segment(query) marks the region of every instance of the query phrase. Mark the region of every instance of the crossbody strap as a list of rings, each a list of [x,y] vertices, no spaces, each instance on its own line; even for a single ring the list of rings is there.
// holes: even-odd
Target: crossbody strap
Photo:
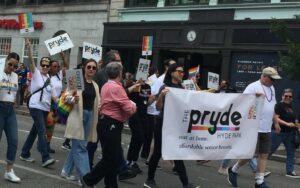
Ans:
[[[42,91],[41,93],[40,100],[41,102],[43,93],[43,89],[49,85],[50,83],[50,78],[47,78],[47,79],[42,87],[32,93],[31,96],[40,91]]]

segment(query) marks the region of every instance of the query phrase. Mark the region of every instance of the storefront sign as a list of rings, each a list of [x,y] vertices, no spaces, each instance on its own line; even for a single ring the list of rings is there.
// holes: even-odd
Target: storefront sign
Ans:
[[[18,30],[20,29],[19,22],[17,20],[13,19],[0,19],[0,28],[9,29],[18,29]],[[43,22],[37,21],[33,21],[33,25],[35,30],[39,30],[43,29]]]
[[[169,88],[168,94],[166,95],[162,135],[162,157],[166,160],[209,160],[232,159],[247,159],[252,158],[256,147],[257,135],[261,109],[263,104],[263,96],[257,98],[255,95],[233,94],[215,94],[207,92],[183,90],[184,89]]]

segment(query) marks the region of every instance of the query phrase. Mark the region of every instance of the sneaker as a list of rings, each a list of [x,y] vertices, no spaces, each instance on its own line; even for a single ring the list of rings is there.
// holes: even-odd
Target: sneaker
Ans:
[[[70,144],[63,143],[61,147],[62,149],[66,150],[70,150],[71,148]]]
[[[131,165],[131,170],[135,172],[137,174],[143,173],[142,172],[142,170],[140,169],[138,164],[136,163],[135,163]]]
[[[17,183],[21,181],[21,179],[15,175],[14,171],[13,170],[12,168],[10,172],[5,172],[4,177],[4,179],[14,183]]]
[[[183,188],[200,188],[200,186],[196,186],[193,184],[189,183],[189,184],[183,186]]]
[[[265,178],[269,176],[271,173],[270,171],[266,171],[265,170],[264,175]]]
[[[228,168],[225,168],[221,166],[218,170],[218,173],[221,175],[228,175]]]
[[[27,158],[21,156],[19,157],[22,161],[31,162],[31,163],[35,162],[35,159],[31,157],[27,157]]]
[[[155,180],[147,180],[144,184],[144,186],[142,187],[147,188],[158,188],[160,187],[156,184]]]
[[[42,164],[42,167],[47,167],[55,163],[55,160],[50,158],[51,159],[49,159]]]
[[[231,167],[229,168],[228,169],[228,181],[233,187],[237,187],[238,186],[237,183],[237,173],[236,173],[232,171],[232,167]]]
[[[119,175],[119,181],[120,181],[133,178],[136,177],[137,174],[133,171],[129,169],[124,173],[120,174]]]
[[[298,179],[300,178],[300,176],[299,176],[293,171],[294,172],[287,173],[286,176],[287,177]]]
[[[63,169],[61,172],[61,177],[71,181],[75,181],[78,179],[73,175],[68,175]]]
[[[269,188],[268,185],[264,182],[260,184],[255,183],[255,186],[253,187],[258,188]]]

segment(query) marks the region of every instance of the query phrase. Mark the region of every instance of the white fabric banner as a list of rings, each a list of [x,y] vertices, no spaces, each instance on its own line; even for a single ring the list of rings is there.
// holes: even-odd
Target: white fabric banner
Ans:
[[[44,42],[50,54],[50,55],[54,55],[61,52],[71,48],[74,47],[74,46],[68,34],[66,33],[63,34],[58,36],[47,40],[45,41]]]
[[[219,94],[199,91],[195,91],[172,88],[170,90],[166,96],[165,103],[162,136],[162,157],[166,160],[209,160],[232,159],[249,159],[253,157],[256,146],[260,114],[263,103],[263,97],[256,97],[255,95],[237,94]]]

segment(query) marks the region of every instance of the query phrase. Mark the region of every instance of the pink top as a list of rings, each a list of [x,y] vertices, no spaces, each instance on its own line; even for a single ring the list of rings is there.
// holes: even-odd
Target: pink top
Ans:
[[[117,81],[108,80],[108,82],[104,84],[104,85],[101,90],[101,106],[100,113],[110,117],[119,121],[124,122],[132,115],[134,114],[136,109],[136,105],[130,101],[124,89],[121,84],[122,83],[115,82]]]

